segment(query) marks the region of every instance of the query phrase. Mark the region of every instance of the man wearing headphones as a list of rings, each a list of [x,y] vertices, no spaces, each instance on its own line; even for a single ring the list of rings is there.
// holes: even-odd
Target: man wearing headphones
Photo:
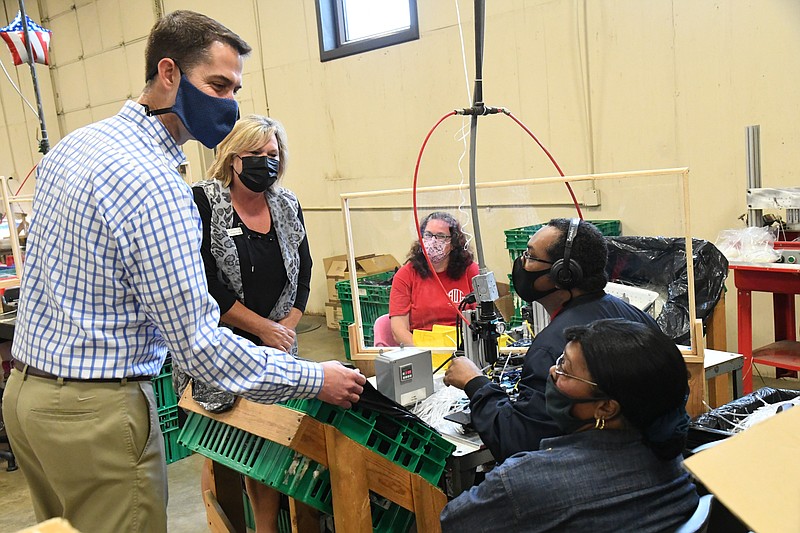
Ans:
[[[608,253],[605,239],[595,226],[579,219],[558,218],[551,221],[530,238],[525,253],[515,261],[512,272],[512,283],[517,294],[526,302],[538,301],[550,313],[551,321],[534,339],[525,357],[521,378],[518,385],[519,393],[517,402],[511,402],[505,391],[488,379],[472,361],[464,357],[453,359],[446,373],[445,383],[465,390],[470,402],[472,424],[497,461],[501,462],[517,452],[538,450],[540,439],[561,435],[560,431],[545,409],[545,391],[550,368],[563,352],[566,343],[563,332],[566,328],[604,318],[620,318],[643,323],[659,328],[651,316],[602,290],[608,281],[605,271]]]

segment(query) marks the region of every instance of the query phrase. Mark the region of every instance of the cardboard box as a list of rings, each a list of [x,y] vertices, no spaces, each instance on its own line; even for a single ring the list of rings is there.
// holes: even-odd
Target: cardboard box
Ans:
[[[330,256],[323,259],[323,263],[326,277],[328,299],[334,301],[338,300],[338,293],[335,286],[336,282],[349,278],[349,269],[346,255]],[[390,254],[370,254],[361,256],[355,258],[358,277],[386,272],[394,269],[400,266],[396,259]]]
[[[510,291],[510,286],[508,283],[496,282],[499,297],[494,303],[502,315],[504,320],[507,322],[513,317],[515,311],[513,297]]]
[[[375,274],[392,270],[400,266],[396,259],[391,254],[370,254],[361,256],[355,258],[358,276]],[[341,255],[324,258],[323,261],[326,277],[342,279],[348,276],[349,272],[346,255]]]
[[[328,328],[334,330],[339,331],[339,321],[343,319],[342,308],[340,303],[336,302],[332,302],[328,301],[330,302],[326,302],[325,307],[326,323]]]
[[[684,463],[687,469],[695,476],[735,515],[752,530],[761,533],[795,531],[800,521],[800,484],[796,483],[800,476],[800,463],[796,454],[800,446],[800,408],[794,407],[776,415],[688,458]]]
[[[338,302],[338,292],[335,286],[336,283],[345,278],[337,278],[329,277],[326,279],[327,287],[327,296],[329,301],[333,301]]]

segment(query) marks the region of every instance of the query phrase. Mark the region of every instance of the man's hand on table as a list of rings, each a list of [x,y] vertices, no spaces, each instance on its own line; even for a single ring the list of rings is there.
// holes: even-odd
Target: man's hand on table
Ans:
[[[445,373],[444,384],[455,387],[463,390],[468,382],[475,378],[483,375],[481,371],[471,360],[466,357],[455,357],[451,362]]]

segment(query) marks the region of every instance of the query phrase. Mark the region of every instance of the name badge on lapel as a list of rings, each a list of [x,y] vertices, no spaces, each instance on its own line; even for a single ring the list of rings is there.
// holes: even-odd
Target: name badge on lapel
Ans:
[[[227,235],[231,237],[236,236],[242,235],[243,231],[241,227],[237,226],[238,227],[231,228],[227,228],[226,231],[227,231]]]

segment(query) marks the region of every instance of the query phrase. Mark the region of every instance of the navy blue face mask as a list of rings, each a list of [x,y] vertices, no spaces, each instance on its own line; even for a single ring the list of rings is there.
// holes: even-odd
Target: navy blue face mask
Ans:
[[[207,94],[195,87],[188,79],[185,74],[181,74],[181,78],[178,89],[175,102],[171,107],[147,111],[148,116],[170,113],[176,114],[191,135],[209,149],[213,149],[231,132],[239,115],[238,103],[232,99],[215,97]]]

